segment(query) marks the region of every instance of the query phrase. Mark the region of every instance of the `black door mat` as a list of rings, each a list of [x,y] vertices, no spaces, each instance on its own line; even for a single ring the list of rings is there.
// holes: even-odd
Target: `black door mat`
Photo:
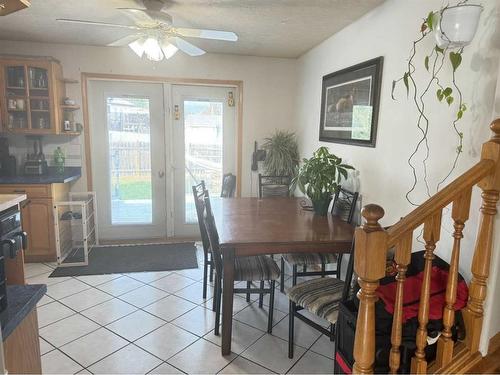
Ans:
[[[82,276],[87,275],[96,275],[118,273],[139,272],[166,271],[197,268],[196,248],[193,241],[188,243],[162,244],[147,244],[115,246],[105,246],[93,248],[89,255],[89,265],[83,266],[59,267],[51,273],[50,277]],[[69,263],[83,260],[81,252],[77,252],[65,258],[65,262]]]

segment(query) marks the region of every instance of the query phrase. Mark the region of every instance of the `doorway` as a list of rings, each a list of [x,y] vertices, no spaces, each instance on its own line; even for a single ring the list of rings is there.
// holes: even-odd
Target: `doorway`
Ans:
[[[187,85],[109,80],[88,80],[88,101],[91,162],[93,189],[97,192],[100,235],[102,240],[135,240],[198,237],[199,231],[191,186],[204,180],[211,196],[214,210],[218,210],[223,173],[237,174],[237,134],[236,107],[238,92],[234,87]]]

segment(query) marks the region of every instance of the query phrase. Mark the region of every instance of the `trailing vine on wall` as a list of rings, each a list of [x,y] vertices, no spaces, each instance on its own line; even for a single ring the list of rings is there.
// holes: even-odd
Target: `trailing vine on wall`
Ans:
[[[456,152],[448,171],[436,186],[436,192],[453,172],[456,167],[463,149],[463,134],[459,128],[459,123],[467,109],[467,106],[463,99],[463,95],[457,80],[456,73],[462,62],[463,47],[456,50],[448,48],[441,48],[435,43],[432,48],[425,56],[423,62],[418,65],[415,59],[418,48],[423,41],[433,36],[437,23],[442,12],[451,6],[447,5],[439,11],[431,11],[423,21],[420,30],[420,37],[413,41],[407,65],[404,74],[392,82],[392,99],[396,100],[394,93],[395,89],[401,82],[406,89],[407,97],[411,99],[418,112],[416,125],[421,135],[407,161],[411,169],[413,179],[411,187],[405,195],[408,202],[415,206],[419,206],[410,196],[416,189],[419,180],[417,172],[418,166],[415,157],[423,149],[422,170],[426,196],[431,197],[431,188],[428,181],[428,173],[427,164],[430,154],[428,135],[430,122],[428,112],[426,111],[425,98],[429,95],[435,96],[438,102],[448,106],[455,115],[451,125],[456,136]],[[423,86],[415,80],[416,66],[421,66],[428,72],[429,77]],[[442,76],[443,68],[449,65],[452,69],[451,81],[445,82]],[[467,0],[458,2],[457,6],[465,4]]]

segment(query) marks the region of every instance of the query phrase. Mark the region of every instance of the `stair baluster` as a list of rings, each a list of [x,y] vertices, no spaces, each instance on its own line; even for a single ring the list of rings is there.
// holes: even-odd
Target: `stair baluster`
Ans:
[[[428,218],[424,224],[424,228],[423,237],[426,243],[424,256],[425,262],[422,287],[421,292],[418,317],[419,325],[416,336],[416,351],[411,363],[411,372],[421,374],[426,373],[427,367],[427,362],[425,356],[425,349],[427,342],[427,325],[429,318],[431,280],[432,262],[434,258],[434,251],[439,240],[440,236],[441,222],[442,213],[440,209],[439,211]]]
[[[455,320],[455,314],[454,305],[456,301],[459,269],[460,246],[463,235],[463,231],[465,224],[469,217],[472,188],[462,194],[453,202],[452,213],[452,218],[454,221],[454,232],[453,234],[454,240],[450,262],[445,299],[445,306],[443,312],[443,324],[444,328],[438,342],[437,356],[436,360],[440,368],[451,362],[453,356],[454,342],[452,339],[452,330]]]
[[[407,267],[411,259],[411,250],[413,238],[413,231],[410,231],[403,236],[396,246],[395,257],[395,261],[397,265],[397,274],[396,279],[397,283],[393,319],[391,335],[391,345],[392,345],[390,353],[389,364],[392,374],[396,374],[400,365],[400,348],[402,337],[403,298],[404,283],[406,276]]]

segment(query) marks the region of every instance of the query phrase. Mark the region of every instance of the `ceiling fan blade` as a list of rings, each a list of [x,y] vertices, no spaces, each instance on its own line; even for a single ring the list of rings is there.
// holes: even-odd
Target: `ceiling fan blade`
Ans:
[[[214,30],[197,29],[189,28],[175,28],[175,31],[179,34],[186,37],[192,37],[199,38],[220,40],[229,41],[238,41],[238,36],[233,32]]]
[[[126,8],[118,8],[118,10],[119,10],[123,13],[135,23],[138,25],[143,26],[151,26],[156,24],[157,22],[147,14],[144,10],[140,9]]]
[[[165,24],[169,26],[172,24],[172,20],[171,16],[163,12],[159,11],[138,9],[132,8],[117,8],[122,12],[139,26],[150,27],[156,26],[160,23]]]
[[[141,38],[141,34],[132,34],[125,36],[106,45],[109,46],[116,47],[128,45],[129,44],[140,38]]]
[[[84,20],[64,19],[56,19],[57,21],[66,23],[81,24],[91,25],[96,26],[113,27],[118,28],[122,28],[136,30],[141,30],[142,28],[138,26],[124,25],[108,23],[100,22],[88,21]]]
[[[187,54],[191,56],[199,56],[205,54],[206,52],[200,48],[190,43],[179,37],[173,37],[167,40],[176,46],[181,50]]]

